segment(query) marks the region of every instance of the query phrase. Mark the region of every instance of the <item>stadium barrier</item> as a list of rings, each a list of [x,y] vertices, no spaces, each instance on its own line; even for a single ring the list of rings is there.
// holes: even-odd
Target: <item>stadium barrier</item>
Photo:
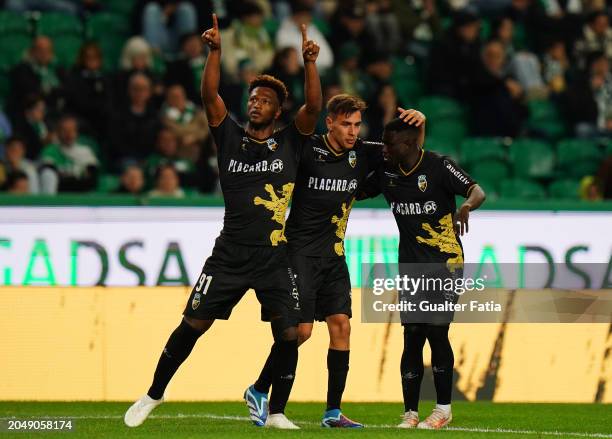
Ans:
[[[187,287],[128,288],[3,287],[0,292],[0,329],[3,351],[0,363],[0,400],[134,400],[148,388],[160,352],[170,333],[178,323],[189,292]],[[612,333],[610,324],[454,324],[450,334],[456,355],[455,399],[538,402],[612,402]],[[259,305],[250,291],[235,309],[230,320],[217,322],[196,346],[192,355],[178,372],[167,392],[168,400],[238,400],[247,385],[255,379],[269,351],[271,336],[268,325],[259,322]],[[401,326],[396,324],[365,324],[360,322],[360,289],[353,289],[354,314],[351,347],[351,364],[345,397],[346,401],[401,401],[399,370],[402,343]],[[300,349],[300,359],[292,401],[321,401],[325,399],[327,380],[326,361],[327,331],[323,324],[316,324],[312,339]],[[431,375],[425,375],[423,394],[426,399],[433,396]]]

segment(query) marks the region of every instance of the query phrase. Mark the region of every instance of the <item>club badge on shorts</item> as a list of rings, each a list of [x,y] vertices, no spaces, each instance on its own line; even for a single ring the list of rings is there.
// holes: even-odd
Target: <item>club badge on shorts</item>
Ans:
[[[196,310],[198,307],[200,303],[201,294],[199,293],[195,293],[194,297],[193,297],[191,305],[193,310]]]
[[[352,168],[355,168],[356,164],[356,152],[351,150],[349,153],[348,160],[349,163]]]
[[[424,193],[427,188],[427,183],[426,176],[424,175],[419,175],[418,178],[418,188]]]

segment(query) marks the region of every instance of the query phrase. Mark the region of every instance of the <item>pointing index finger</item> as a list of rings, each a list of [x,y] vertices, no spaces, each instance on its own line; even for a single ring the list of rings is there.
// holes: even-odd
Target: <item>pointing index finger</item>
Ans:
[[[217,16],[214,12],[212,15],[213,25],[213,29],[218,30],[218,21]]]
[[[307,34],[307,29],[306,24],[302,24],[301,27],[301,31],[303,43],[305,43],[307,40],[308,39]]]

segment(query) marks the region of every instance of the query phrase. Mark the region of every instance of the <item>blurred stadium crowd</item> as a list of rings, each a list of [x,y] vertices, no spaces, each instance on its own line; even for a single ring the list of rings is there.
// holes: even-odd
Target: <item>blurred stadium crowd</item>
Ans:
[[[612,199],[612,29],[609,22],[612,2],[603,0],[322,0],[4,0],[0,15],[0,189],[13,193],[94,192],[176,197],[219,192],[215,149],[199,99],[199,83],[207,53],[199,34],[210,26],[211,12],[217,12],[222,30],[222,95],[235,117],[244,121],[248,82],[260,72],[270,73],[286,83],[291,94],[282,117],[286,123],[303,102],[300,23],[307,23],[309,36],[322,46],[318,62],[322,78],[325,101],[341,92],[359,95],[369,103],[362,137],[378,141],[385,123],[395,116],[397,105],[422,110],[428,118],[427,148],[452,156],[475,177],[491,198],[534,199]],[[326,129],[322,116],[319,131]]]

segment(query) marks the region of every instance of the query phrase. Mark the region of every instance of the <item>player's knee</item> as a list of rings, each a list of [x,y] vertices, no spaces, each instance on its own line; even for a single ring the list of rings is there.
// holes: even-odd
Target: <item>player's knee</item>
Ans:
[[[201,334],[203,334],[211,327],[215,320],[204,320],[192,318],[193,317],[184,316],[183,318],[186,323],[192,328],[197,331]]]
[[[281,332],[280,340],[284,341],[293,341],[298,339],[298,332],[297,327],[289,327],[285,329]]]
[[[340,318],[330,321],[329,327],[330,331],[330,336],[335,339],[346,340],[350,338],[351,328],[349,320],[347,316],[346,318]]]
[[[298,326],[298,344],[300,345],[307,341],[310,337],[311,337],[313,328],[312,325],[310,325],[306,324],[306,325],[303,324]]]

